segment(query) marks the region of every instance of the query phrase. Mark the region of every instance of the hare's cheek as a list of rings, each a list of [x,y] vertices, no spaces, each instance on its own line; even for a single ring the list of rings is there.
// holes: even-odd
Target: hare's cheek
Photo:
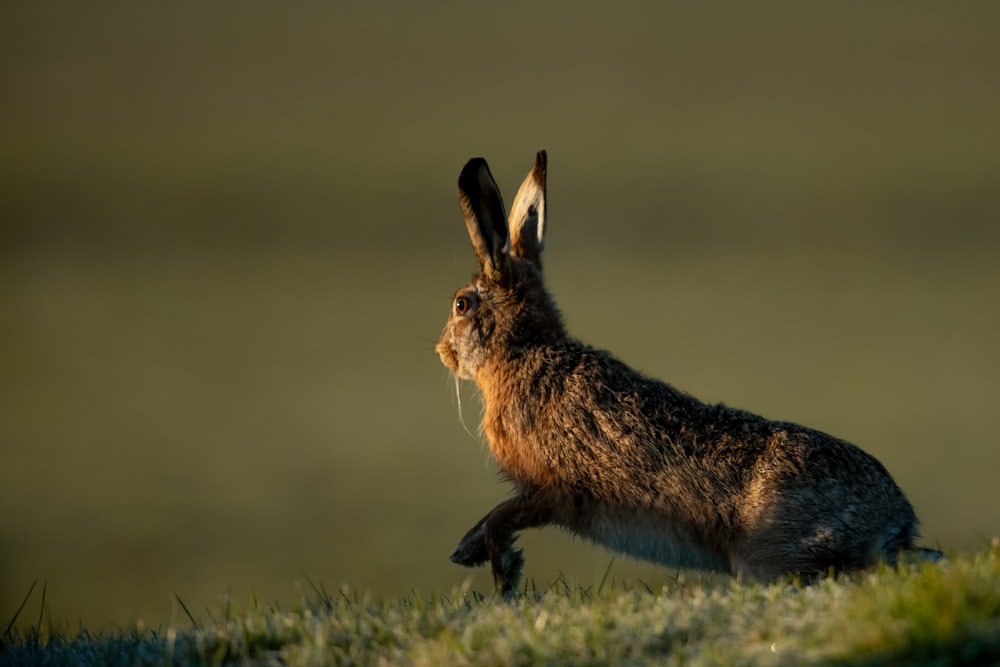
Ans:
[[[481,346],[474,343],[470,336],[466,335],[456,339],[456,352],[458,359],[459,369],[457,373],[463,379],[475,380],[478,371],[484,362],[484,352]]]

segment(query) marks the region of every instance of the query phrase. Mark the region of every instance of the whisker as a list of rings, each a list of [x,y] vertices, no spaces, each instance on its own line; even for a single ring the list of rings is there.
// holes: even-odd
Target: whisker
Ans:
[[[462,404],[460,386],[460,379],[457,374],[453,374],[458,410],[460,422],[467,434],[474,438],[476,437],[468,428],[464,420],[464,417],[462,409]]]

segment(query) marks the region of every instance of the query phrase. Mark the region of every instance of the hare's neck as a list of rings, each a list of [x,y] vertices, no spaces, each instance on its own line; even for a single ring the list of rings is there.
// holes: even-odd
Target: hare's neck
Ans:
[[[543,347],[527,349],[515,358],[508,358],[484,365],[476,379],[484,402],[483,431],[488,439],[491,452],[502,471],[520,486],[544,487],[556,483],[554,462],[549,459],[550,453],[538,445],[542,435],[536,431],[542,427],[540,417],[544,413],[551,398],[557,372],[552,369],[553,357],[565,354],[566,350]]]

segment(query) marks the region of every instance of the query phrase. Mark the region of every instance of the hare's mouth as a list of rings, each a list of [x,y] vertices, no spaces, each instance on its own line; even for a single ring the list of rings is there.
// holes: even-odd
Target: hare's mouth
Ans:
[[[453,373],[458,374],[459,372],[459,365],[457,356],[453,348],[444,340],[437,342],[436,351],[444,365],[450,369]]]
[[[458,378],[464,380],[476,380],[476,363],[470,363],[470,359],[462,356],[455,348],[451,342],[443,339],[436,345],[436,350],[443,364]]]

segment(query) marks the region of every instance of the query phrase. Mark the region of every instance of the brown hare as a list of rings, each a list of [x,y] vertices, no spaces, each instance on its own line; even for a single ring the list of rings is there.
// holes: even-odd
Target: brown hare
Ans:
[[[514,544],[519,530],[553,524],[619,552],[674,568],[708,569],[766,581],[788,573],[812,575],[895,561],[900,550],[912,550],[918,522],[910,503],[879,461],[852,444],[798,424],[773,421],[723,405],[707,405],[665,383],[646,377],[605,352],[585,345],[567,334],[558,310],[544,283],[540,258],[546,233],[546,155],[543,150],[515,197],[508,220],[495,182],[483,158],[470,159],[460,173],[457,192],[479,268],[471,283],[454,294],[449,318],[436,349],[443,363],[460,378],[475,381],[484,401],[483,429],[500,470],[513,482],[516,495],[493,508],[463,537],[450,559],[470,568],[489,561],[498,587],[506,596],[517,590],[524,559]]]

